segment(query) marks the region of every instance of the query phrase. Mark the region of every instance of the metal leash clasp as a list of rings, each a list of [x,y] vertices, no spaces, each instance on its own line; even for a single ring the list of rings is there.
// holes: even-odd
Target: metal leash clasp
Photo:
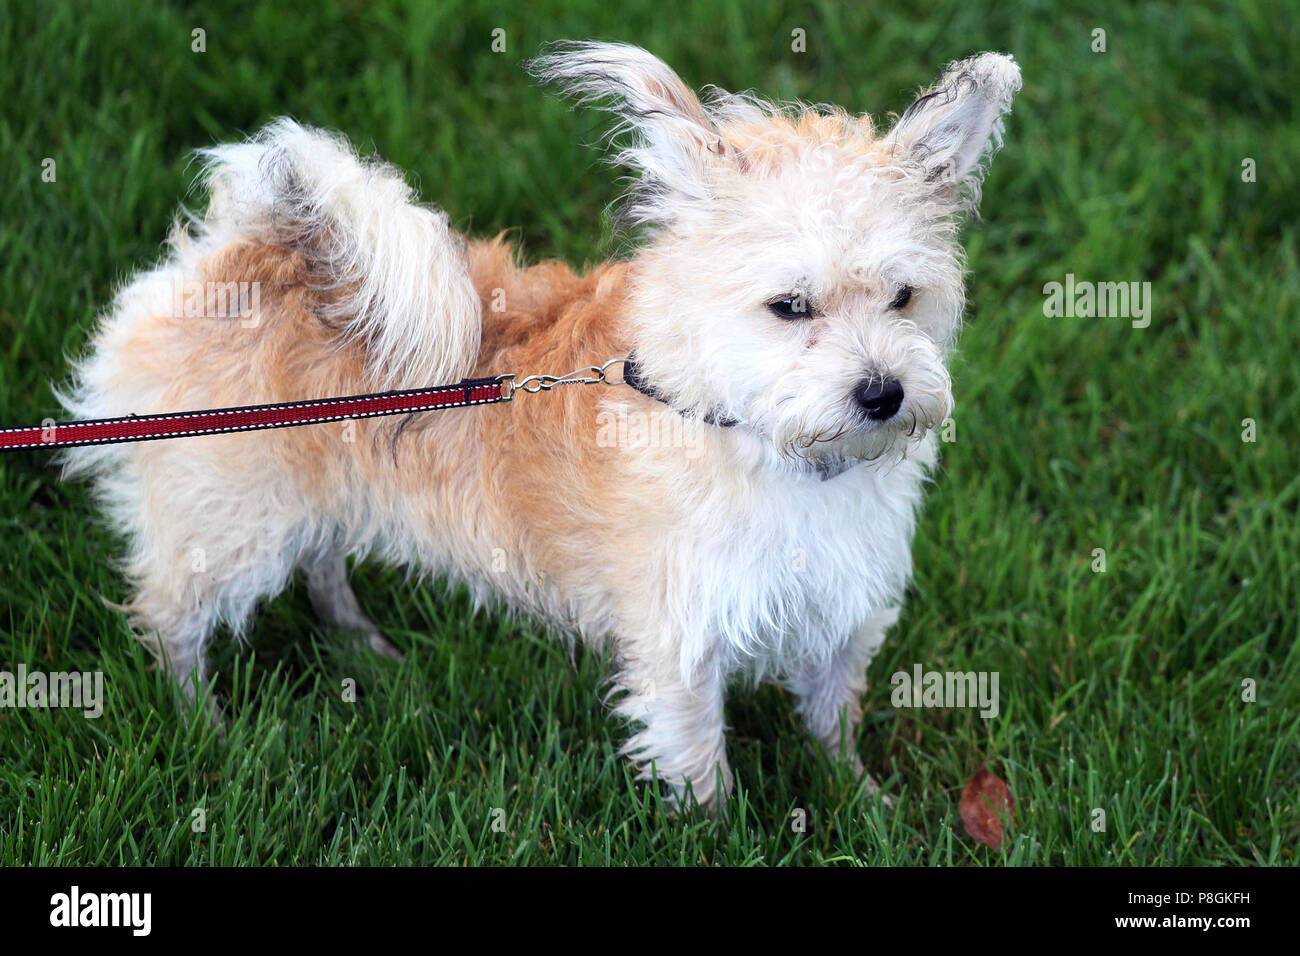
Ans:
[[[567,385],[586,385],[595,384],[618,385],[625,384],[623,377],[613,380],[609,377],[608,370],[611,366],[627,362],[626,356],[609,360],[601,366],[588,366],[560,376],[534,374],[518,380],[515,373],[509,373],[499,377],[499,381],[505,392],[502,400],[507,402],[513,400],[515,393],[521,391],[533,394]]]

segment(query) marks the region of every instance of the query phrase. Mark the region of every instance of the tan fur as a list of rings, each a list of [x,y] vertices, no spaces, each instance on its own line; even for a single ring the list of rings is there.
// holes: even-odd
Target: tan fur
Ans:
[[[567,594],[587,535],[616,534],[645,520],[645,504],[626,494],[618,469],[625,456],[591,443],[599,401],[611,397],[597,389],[569,387],[544,396],[521,395],[512,405],[425,413],[395,439],[397,419],[368,419],[350,423],[356,440],[342,441],[343,423],[334,423],[250,434],[221,435],[134,447],[140,458],[202,457],[205,468],[238,483],[249,478],[249,469],[271,458],[281,472],[293,475],[310,508],[330,512],[346,507],[341,490],[362,485],[379,500],[426,498],[427,538],[481,534]],[[328,293],[319,291],[301,253],[287,248],[244,241],[202,259],[198,278],[208,283],[261,282],[261,320],[250,329],[233,320],[157,317],[137,327],[124,352],[129,377],[156,378],[162,387],[158,408],[139,408],[138,414],[358,394],[374,387],[366,375],[361,343],[341,344],[334,328],[318,314]],[[559,261],[520,267],[514,249],[501,237],[469,244],[468,266],[483,303],[483,346],[473,375],[561,373],[628,354],[628,342],[620,321],[626,298],[627,265],[606,263],[583,277]],[[652,400],[624,389],[620,400],[654,407]],[[155,506],[165,511],[168,497],[160,489]],[[510,304],[504,312],[491,311],[494,299]]]

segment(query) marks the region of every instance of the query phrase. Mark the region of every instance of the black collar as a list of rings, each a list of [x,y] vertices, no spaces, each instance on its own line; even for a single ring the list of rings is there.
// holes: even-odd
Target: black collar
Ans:
[[[630,354],[623,364],[622,382],[649,397],[667,405],[680,414],[686,414],[674,406],[656,389],[644,381],[634,354]],[[856,465],[858,462],[837,461],[832,463],[817,463],[811,467],[823,481],[834,478]],[[741,422],[736,419],[718,416],[711,411],[701,416],[705,422],[726,428],[733,427]]]
[[[687,414],[675,407],[656,389],[644,380],[634,354],[630,354],[623,364],[622,382],[649,397],[667,405],[672,408],[680,414]],[[733,427],[740,423],[737,419],[720,416],[711,411],[706,413],[702,417],[705,422],[722,427]]]

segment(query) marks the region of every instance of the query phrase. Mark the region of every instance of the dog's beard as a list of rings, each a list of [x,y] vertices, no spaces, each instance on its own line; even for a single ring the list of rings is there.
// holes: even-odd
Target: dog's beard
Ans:
[[[867,462],[891,463],[905,458],[930,430],[940,428],[952,412],[950,378],[936,350],[915,348],[910,357],[932,359],[905,364],[894,362],[887,367],[903,386],[904,398],[897,414],[883,422],[870,420],[851,395],[862,376],[853,372],[829,374],[824,370],[801,369],[786,377],[771,393],[755,423],[769,438],[779,459],[791,468],[831,477],[857,464]],[[854,361],[848,368],[861,367]]]
[[[794,470],[814,472],[824,478],[833,477],[856,465],[864,463],[891,463],[904,459],[915,446],[919,445],[928,431],[941,426],[951,405],[950,400],[923,406],[919,404],[905,405],[894,418],[886,422],[874,422],[851,410],[846,404],[814,418],[779,421],[770,437],[780,460]]]

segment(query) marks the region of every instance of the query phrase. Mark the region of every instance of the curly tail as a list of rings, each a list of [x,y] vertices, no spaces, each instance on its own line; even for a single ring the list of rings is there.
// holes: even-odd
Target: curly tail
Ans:
[[[348,336],[364,339],[371,378],[379,388],[403,388],[455,381],[471,372],[480,345],[481,305],[465,264],[463,239],[450,229],[443,211],[418,205],[400,170],[377,158],[362,159],[342,136],[282,118],[271,123],[246,142],[201,150],[211,199],[205,215],[194,220],[192,230],[201,242],[206,236],[221,242],[248,238],[293,246],[305,253],[316,277],[341,293],[331,296],[330,310]]]

